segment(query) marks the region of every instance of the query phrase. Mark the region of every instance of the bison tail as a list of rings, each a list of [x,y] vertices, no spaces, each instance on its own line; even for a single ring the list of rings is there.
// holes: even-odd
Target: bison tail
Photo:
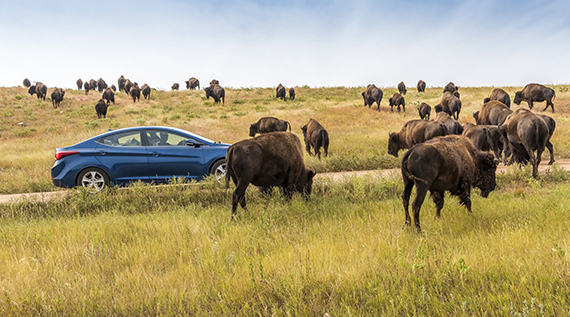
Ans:
[[[287,125],[289,128],[289,132],[291,132],[291,126],[289,122],[287,121],[285,121]]]
[[[225,184],[225,188],[228,189],[229,187],[229,183],[231,175],[233,172],[231,165],[231,157],[233,152],[233,148],[229,148],[227,153],[226,156],[226,167]]]
[[[325,151],[328,152],[329,140],[328,132],[327,131],[323,129],[322,131],[321,129],[321,138],[322,142],[321,146],[324,147]]]
[[[428,184],[429,183],[425,180],[410,173],[407,169],[407,162],[409,158],[410,155],[412,154],[413,150],[408,150],[403,156],[402,158],[401,169],[403,176],[407,177],[407,178],[412,180],[415,182],[422,182],[426,184]]]

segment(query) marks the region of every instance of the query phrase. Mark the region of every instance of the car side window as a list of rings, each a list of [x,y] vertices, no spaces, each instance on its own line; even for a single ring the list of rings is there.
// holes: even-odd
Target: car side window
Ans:
[[[131,131],[127,132],[119,133],[107,136],[97,141],[100,143],[111,146],[141,146],[142,144],[140,135],[140,131]]]
[[[186,136],[184,136],[166,131],[148,130],[150,131],[146,131],[148,141],[150,146],[186,146],[186,141],[189,140]]]

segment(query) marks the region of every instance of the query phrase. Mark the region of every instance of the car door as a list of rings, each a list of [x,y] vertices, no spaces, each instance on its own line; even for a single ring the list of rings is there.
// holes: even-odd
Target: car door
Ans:
[[[146,137],[148,141],[147,147],[149,168],[149,176],[151,181],[158,182],[165,182],[174,177],[189,179],[198,179],[206,173],[204,163],[203,148],[204,144],[193,139],[188,136],[165,130],[146,130]],[[187,145],[189,141],[191,145]]]
[[[141,130],[134,130],[108,135],[96,141],[98,144],[94,152],[96,159],[106,168],[113,183],[118,184],[124,184],[140,180],[140,181],[149,182],[148,162],[148,157],[146,148],[143,144]]]

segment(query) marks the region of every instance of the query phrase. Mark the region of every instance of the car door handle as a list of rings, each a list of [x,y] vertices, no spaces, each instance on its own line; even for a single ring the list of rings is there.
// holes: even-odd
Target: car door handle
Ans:
[[[102,156],[106,155],[108,153],[105,151],[99,151],[99,154]]]
[[[150,153],[151,155],[157,157],[155,156],[159,156],[159,153],[157,152],[152,152]]]

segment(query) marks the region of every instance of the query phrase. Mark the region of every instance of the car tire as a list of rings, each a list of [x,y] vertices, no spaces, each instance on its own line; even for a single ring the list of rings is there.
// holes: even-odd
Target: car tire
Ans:
[[[76,187],[83,187],[87,189],[91,193],[98,193],[106,187],[108,187],[110,183],[108,175],[102,170],[98,168],[91,167],[85,169],[78,175]]]
[[[220,159],[213,164],[210,169],[210,175],[214,175],[214,176],[219,183],[223,183],[224,180],[226,175],[227,169],[225,159]]]

